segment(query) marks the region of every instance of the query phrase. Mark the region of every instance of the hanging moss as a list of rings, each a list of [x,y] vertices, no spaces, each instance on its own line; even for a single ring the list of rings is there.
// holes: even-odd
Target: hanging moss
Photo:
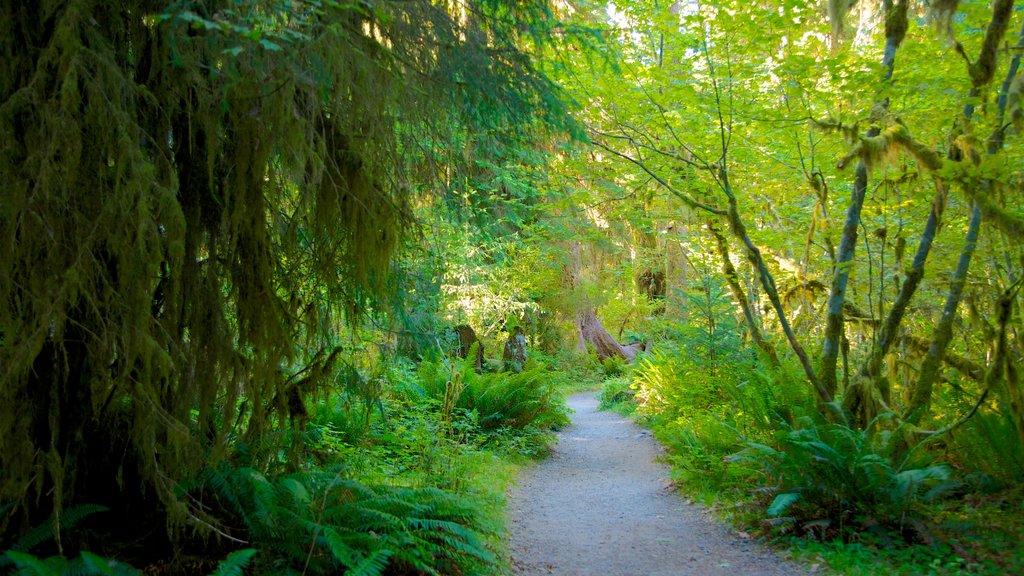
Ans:
[[[882,164],[891,164],[898,158],[900,151],[909,154],[923,167],[930,170],[937,170],[942,167],[942,159],[936,151],[917,141],[902,123],[895,122],[883,130],[876,136],[862,137],[837,164],[838,169],[844,169],[854,159],[861,158],[869,168]]]
[[[841,134],[843,138],[848,144],[852,144],[857,141],[860,131],[858,123],[850,124],[844,124],[838,119],[830,118],[826,120],[811,120],[817,128],[827,133],[832,133],[837,132]]]
[[[831,38],[833,50],[837,49],[841,38],[845,29],[845,20],[848,13],[856,3],[856,0],[827,0],[826,5],[826,11],[831,29]]]
[[[1018,74],[1011,83],[1007,95],[1007,101],[1006,116],[1018,131],[1024,130],[1024,106],[1022,106],[1022,93],[1024,93],[1024,75]]]
[[[356,319],[391,289],[390,263],[412,229],[408,206],[415,191],[435,184],[435,174],[421,170],[422,139],[445,148],[475,132],[515,135],[543,120],[567,127],[552,85],[520,50],[551,30],[544,12],[530,3],[471,2],[469,24],[458,7],[424,0],[375,3],[356,9],[343,3],[232,1],[181,2],[74,0],[35,2],[0,0],[0,330],[0,504],[16,504],[9,530],[36,523],[75,499],[152,510],[157,498],[174,522],[204,523],[201,512],[178,501],[175,482],[225,451],[229,437],[257,438],[299,412],[294,394],[313,390],[331,374],[332,327]],[[316,365],[300,388],[288,375]],[[519,23],[528,23],[537,36],[526,39]]]
[[[950,38],[953,38],[952,22],[961,0],[932,0],[928,5],[928,18],[935,26],[938,30]]]

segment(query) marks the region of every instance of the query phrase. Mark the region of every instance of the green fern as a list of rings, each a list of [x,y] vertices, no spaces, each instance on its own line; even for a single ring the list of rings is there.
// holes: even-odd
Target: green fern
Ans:
[[[861,431],[842,424],[816,422],[806,417],[799,421],[799,426],[781,432],[776,447],[747,440],[745,449],[729,457],[728,461],[745,463],[761,470],[765,477],[763,485],[773,487],[774,498],[767,507],[767,516],[784,516],[802,525],[826,526],[838,532],[869,526],[899,528],[914,515],[919,503],[936,499],[948,493],[956,484],[950,481],[948,467],[928,461],[911,462],[902,467],[893,466],[891,459],[894,444],[889,431],[877,429],[877,421]]]
[[[494,533],[478,520],[482,517],[480,504],[471,499],[433,488],[416,489],[386,486],[369,486],[343,477],[337,472],[320,470],[269,478],[253,469],[222,467],[205,475],[211,481],[201,488],[210,491],[203,500],[219,502],[230,517],[243,520],[248,540],[261,551],[258,565],[278,571],[286,568],[311,574],[345,573],[356,574],[381,574],[391,569],[427,574],[487,572],[498,562],[485,543]]]
[[[476,425],[485,432],[491,433],[503,429],[522,430],[532,425],[540,429],[556,428],[569,423],[563,396],[557,390],[545,365],[535,362],[529,363],[521,373],[507,372],[477,374],[472,359],[460,361],[452,365],[441,362],[422,361],[417,371],[425,398],[438,403],[445,395],[445,383],[453,379],[453,369],[461,376],[464,388],[455,407],[466,413],[473,412],[477,414]]]
[[[6,552],[5,556],[14,567],[13,575],[20,576],[141,576],[142,572],[126,564],[83,551],[78,559],[69,560],[61,556],[54,556],[46,558],[40,558],[26,552],[11,550]]]
[[[49,521],[34,527],[16,541],[10,548],[15,551],[29,551],[37,546],[54,538],[59,531],[71,529],[84,519],[93,514],[108,511],[106,507],[94,504],[81,504],[63,510],[56,523]]]
[[[217,567],[213,573],[209,576],[243,576],[245,569],[256,555],[258,550],[251,548],[246,548],[231,553],[223,560],[219,562]]]

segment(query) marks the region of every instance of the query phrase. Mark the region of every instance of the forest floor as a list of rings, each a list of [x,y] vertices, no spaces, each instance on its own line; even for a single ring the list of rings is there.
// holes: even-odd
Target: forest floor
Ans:
[[[598,411],[598,401],[594,391],[570,395],[568,404],[574,411],[573,424],[562,431],[552,456],[524,470],[517,485],[509,491],[509,525],[511,562],[515,573],[521,576],[663,576],[727,574],[731,576],[809,574],[808,570],[780,558],[741,533],[732,532],[713,519],[705,508],[685,502],[673,489],[667,465],[657,461],[662,448],[650,434],[619,414]]]

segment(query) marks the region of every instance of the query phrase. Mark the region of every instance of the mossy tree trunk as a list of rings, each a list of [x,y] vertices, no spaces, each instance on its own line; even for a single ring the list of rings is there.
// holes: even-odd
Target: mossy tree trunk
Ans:
[[[851,196],[833,268],[833,276],[828,300],[826,306],[826,323],[818,372],[824,389],[834,396],[837,391],[837,362],[845,335],[843,314],[849,277],[853,267],[861,215],[868,184],[868,160],[862,156],[857,163]],[[882,90],[891,82],[897,51],[904,39],[908,24],[908,0],[884,0],[886,38],[882,64],[883,69]],[[875,103],[871,120],[874,125],[867,131],[867,139],[877,137],[881,132],[880,125],[887,120],[889,105],[888,97],[884,97]]]
[[[976,199],[971,202],[970,215],[962,249],[956,266],[950,278],[950,285],[939,320],[935,326],[929,349],[922,362],[906,413],[906,419],[915,425],[922,420],[930,405],[934,384],[938,377],[942,362],[953,335],[953,325],[957,316],[957,310],[962,299],[972,259],[975,254],[981,230],[983,214],[980,202]],[[993,6],[993,16],[988,25],[984,42],[978,58],[970,68],[972,83],[971,95],[979,94],[983,87],[991,82],[995,71],[996,47],[1002,40],[1008,27],[1013,4],[1011,0],[997,0]],[[988,155],[995,155],[1001,150],[1003,142],[1002,135],[1007,100],[1002,94],[998,101],[998,122],[993,135],[989,138],[986,151]],[[969,198],[987,198],[992,184],[985,179],[966,184],[965,195]],[[1006,82],[1003,83],[1003,95],[1007,91],[1021,59],[1019,53],[1011,63]],[[961,120],[965,124],[969,124],[973,113],[973,102],[968,102]],[[963,154],[963,161],[971,161],[970,154]],[[1021,29],[1021,41],[1024,42],[1024,28]]]
[[[37,524],[69,502],[146,503],[150,511],[161,507],[173,525],[189,521],[206,531],[195,503],[182,502],[176,483],[225,455],[231,438],[255,440],[303,415],[303,401],[331,377],[337,330],[375,310],[385,310],[394,292],[390,265],[412,229],[410,203],[415,191],[434,185],[439,159],[425,156],[419,141],[455,150],[482,133],[496,146],[474,150],[477,161],[492,160],[504,144],[520,143],[542,124],[561,132],[572,128],[552,82],[534,66],[525,49],[553,39],[551,14],[522,2],[473,2],[457,8],[424,0],[376,3],[373,10],[354,10],[346,3],[329,3],[310,11],[306,3],[250,2],[245,11],[229,0],[189,3],[71,0],[42,3],[0,0],[0,342],[0,503],[16,505],[11,530]],[[470,163],[452,156],[441,169],[457,176]],[[523,25],[537,33],[525,41]]]

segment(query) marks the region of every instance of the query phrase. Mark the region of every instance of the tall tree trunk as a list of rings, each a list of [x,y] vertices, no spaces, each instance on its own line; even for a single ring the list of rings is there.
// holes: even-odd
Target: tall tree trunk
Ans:
[[[635,359],[636,353],[644,348],[641,344],[622,345],[608,332],[600,321],[594,308],[587,308],[577,313],[575,322],[578,347],[582,347],[581,351],[585,351],[588,344],[592,347],[600,360],[604,360],[611,357],[620,357],[629,362]]]
[[[934,330],[931,344],[921,366],[918,379],[913,390],[906,418],[911,423],[919,423],[928,409],[933,389],[947,348],[952,338],[952,329],[980,232],[983,213],[981,202],[973,200],[969,224],[961,254],[951,279],[950,286],[940,319]],[[996,49],[1005,34],[1012,10],[1013,0],[997,0],[993,6],[993,13],[978,60],[969,67],[973,85],[972,93],[977,92],[991,81],[995,67]],[[998,121],[993,135],[989,138],[986,152],[989,156],[998,153],[1003,144],[1002,129],[1006,100],[1001,94],[998,104]],[[976,187],[970,187],[965,191],[967,196],[987,198],[991,188],[990,182],[982,181]],[[974,108],[969,103],[965,110],[965,122],[969,121]],[[1010,72],[1014,73],[1019,61],[1019,54],[1011,63]],[[1009,83],[1004,81],[1003,90],[1008,89]],[[1020,33],[1024,39],[1024,27]]]
[[[952,276],[950,287],[940,320],[934,330],[931,345],[922,363],[917,382],[914,387],[906,419],[912,423],[918,423],[928,408],[934,383],[937,378],[944,355],[952,336],[952,329],[958,306],[961,300],[972,257],[975,252],[981,224],[982,216],[980,208],[976,204],[973,206],[965,240],[957,266]]]
[[[620,357],[632,362],[638,351],[643,349],[643,345],[622,345],[610,334],[597,317],[597,309],[589,302],[582,302],[580,309],[576,312],[574,323],[576,335],[576,349],[581,352],[586,352],[588,345],[592,347],[601,361],[611,357]],[[583,268],[581,251],[583,246],[578,242],[572,242],[569,248],[569,256],[565,279],[567,286],[570,290],[579,288],[580,280]]]
[[[652,311],[655,314],[662,314],[665,310],[666,286],[666,267],[663,251],[659,251],[658,237],[653,230],[653,225],[632,225],[634,241],[638,248],[637,252],[642,263],[642,268],[636,272],[635,282],[638,293],[644,296],[655,305]],[[653,193],[650,193],[637,207],[647,213],[653,209]],[[658,259],[653,257],[659,255]]]
[[[791,347],[798,358],[810,383],[814,389],[820,403],[832,403],[833,395],[822,386],[811,365],[809,357],[797,338],[785,313],[774,278],[769,271],[760,251],[750,238],[739,212],[736,198],[732,191],[727,171],[723,166],[717,174],[718,181],[727,197],[729,206],[726,215],[732,232],[743,244],[749,260],[757,272],[761,285],[773,307],[785,335]]]
[[[868,182],[868,168],[865,160],[861,158],[858,162],[850,201],[837,254],[830,293],[826,307],[826,326],[818,373],[821,379],[821,384],[832,396],[837,388],[837,363],[844,331],[843,309],[850,272],[853,264],[862,209]],[[905,35],[907,27],[907,0],[897,0],[895,5],[889,0],[884,0],[883,5],[886,13],[885,18],[886,39],[882,65],[884,70],[883,85],[887,85],[891,79],[894,67],[896,52]],[[884,97],[875,105],[882,110],[882,117],[888,110],[888,97]],[[867,133],[868,138],[880,135],[880,127],[874,126]],[[885,118],[879,117],[873,121],[880,122]]]
[[[844,332],[844,319],[843,312],[849,275],[852,268],[860,221],[860,216],[866,191],[868,175],[866,164],[863,159],[858,162],[852,194],[839,246],[830,293],[826,306],[826,325],[819,367],[822,386],[833,396],[837,390],[837,364]],[[879,131],[876,127],[868,131],[868,137],[878,136]]]

